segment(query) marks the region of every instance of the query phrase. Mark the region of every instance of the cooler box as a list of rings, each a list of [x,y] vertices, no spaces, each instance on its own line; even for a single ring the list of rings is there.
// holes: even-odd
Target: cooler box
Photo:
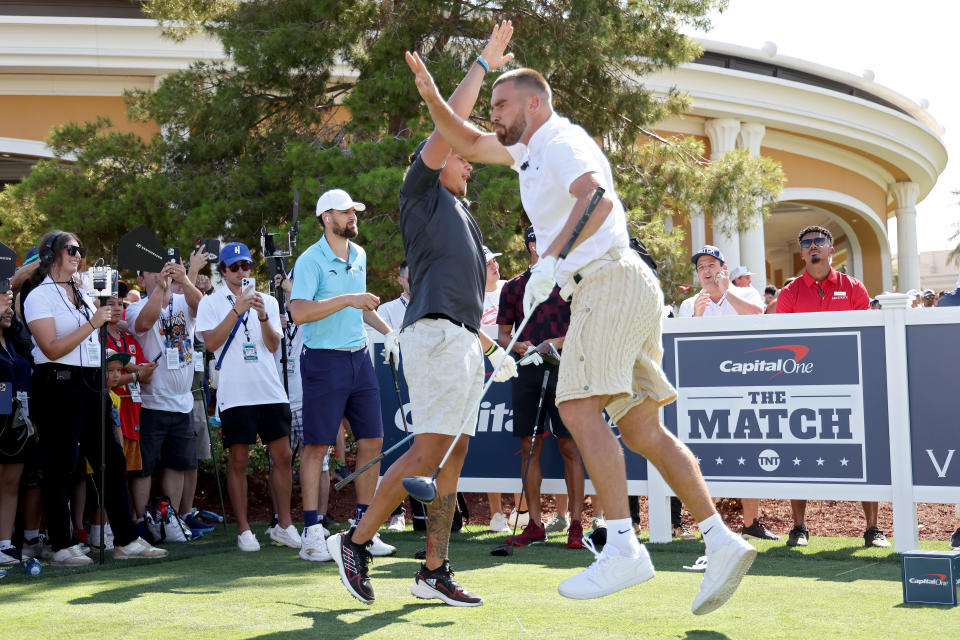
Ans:
[[[913,550],[901,553],[901,562],[904,603],[927,604],[939,604],[955,606],[958,604],[958,583],[960,583],[960,551],[935,551]]]

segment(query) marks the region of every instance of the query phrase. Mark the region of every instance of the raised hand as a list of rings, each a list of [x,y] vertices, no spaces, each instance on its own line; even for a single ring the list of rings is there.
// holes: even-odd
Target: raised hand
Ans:
[[[504,20],[499,25],[495,25],[489,38],[481,54],[488,64],[491,70],[497,69],[508,63],[514,59],[514,53],[503,54],[512,37],[513,31],[512,21],[508,20]]]
[[[417,53],[408,51],[404,54],[408,65],[415,76],[415,84],[422,98],[427,102],[443,102],[443,99],[431,75],[423,62]]]

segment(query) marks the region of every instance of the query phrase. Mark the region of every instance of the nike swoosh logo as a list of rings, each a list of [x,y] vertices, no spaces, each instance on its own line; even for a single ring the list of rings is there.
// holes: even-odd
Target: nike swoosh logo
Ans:
[[[714,527],[711,527],[711,528],[704,531],[703,532],[704,535],[708,534]]]
[[[622,535],[630,531],[630,529],[626,529],[628,530],[618,530],[618,534]]]

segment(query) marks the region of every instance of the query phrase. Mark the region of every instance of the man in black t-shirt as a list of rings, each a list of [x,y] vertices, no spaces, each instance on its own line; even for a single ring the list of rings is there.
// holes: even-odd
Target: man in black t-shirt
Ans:
[[[484,378],[484,354],[498,371],[493,379],[502,381],[516,375],[516,363],[480,329],[486,268],[482,252],[482,236],[476,223],[458,197],[465,195],[471,168],[435,131],[414,155],[400,191],[400,226],[409,269],[411,299],[405,314],[399,341],[412,408],[413,447],[388,468],[364,517],[350,531],[329,537],[327,547],[339,567],[341,580],[353,597],[370,604],[375,599],[368,575],[366,546],[386,517],[406,495],[402,482],[403,477],[430,474],[438,465],[463,425],[465,436],[473,436]],[[436,598],[454,606],[482,606],[483,599],[462,589],[454,579],[447,556],[450,529],[456,504],[457,484],[470,439],[462,436],[437,478],[437,498],[429,505],[426,560],[416,575],[411,591],[417,598]],[[467,117],[474,106],[485,71],[508,63],[514,56],[503,54],[513,29],[507,21],[495,28],[482,54],[448,102],[461,117]]]

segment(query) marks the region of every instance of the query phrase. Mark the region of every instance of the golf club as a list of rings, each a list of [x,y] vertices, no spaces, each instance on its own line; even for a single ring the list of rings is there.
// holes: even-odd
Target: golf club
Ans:
[[[470,423],[471,417],[475,421],[481,402],[494,381],[499,365],[484,386],[481,393],[468,417],[461,426],[451,444],[432,477],[422,476],[411,476],[403,479],[402,484],[411,497],[427,504],[433,501],[437,494],[436,478],[454,449],[465,428]],[[581,217],[572,231],[570,237],[559,254],[556,269],[558,270],[568,255],[586,223],[598,204],[605,191],[602,187],[597,187]],[[506,354],[511,353],[514,346],[533,314],[532,310],[524,318],[505,350]],[[505,359],[500,362],[501,367]]]
[[[539,423],[543,402],[548,384],[550,372],[548,368],[544,373],[534,424],[534,428],[530,446],[528,453],[528,457],[521,476],[521,488],[520,497],[516,507],[518,514],[522,503],[525,491],[525,482],[532,458],[537,436],[539,435]],[[496,556],[511,556],[513,553],[513,546],[512,541],[516,536],[517,528],[520,520],[519,515],[514,522],[513,534],[510,539],[506,544],[500,545],[491,550],[491,555]]]

